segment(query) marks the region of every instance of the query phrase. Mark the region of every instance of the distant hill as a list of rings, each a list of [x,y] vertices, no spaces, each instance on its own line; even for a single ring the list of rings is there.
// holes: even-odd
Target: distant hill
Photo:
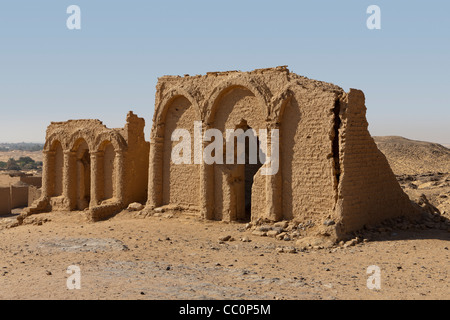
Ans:
[[[384,153],[392,169],[396,175],[401,175],[405,174],[409,175],[440,172],[445,173],[450,172],[450,149],[439,144],[435,143],[412,140],[397,136],[384,136],[382,137],[373,137],[380,151]]]

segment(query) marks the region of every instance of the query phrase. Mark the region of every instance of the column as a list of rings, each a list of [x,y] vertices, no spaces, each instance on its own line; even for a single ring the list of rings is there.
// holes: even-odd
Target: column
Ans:
[[[89,207],[93,207],[98,205],[102,198],[101,191],[103,177],[102,172],[103,156],[103,152],[95,152],[91,153],[91,170],[90,179],[91,183],[90,198],[90,202]]]
[[[214,164],[206,164],[203,158],[203,151],[212,141],[204,141],[202,136],[202,159],[200,171],[201,204],[201,214],[204,219],[210,220],[214,220]],[[206,132],[209,127],[204,122],[203,125],[202,132]]]
[[[278,130],[278,138],[279,136],[279,124],[272,124],[268,126],[267,143],[267,152],[270,153],[271,161],[270,165],[275,166],[272,162],[277,161],[278,168],[278,172],[266,176],[266,197],[267,215],[269,219],[274,221],[278,221],[283,219],[282,210],[282,184],[280,162],[280,140],[276,141],[272,141],[272,130],[274,129]],[[272,153],[272,145],[274,143],[274,148],[278,148],[278,153]],[[274,159],[276,155],[278,155],[278,159]]]
[[[153,208],[161,206],[163,201],[163,167],[164,145],[164,137],[156,137],[152,139],[150,145],[149,168],[149,174],[148,197],[147,205],[149,208]]]
[[[63,174],[63,195],[66,202],[67,210],[74,210],[76,207],[77,198],[76,181],[76,152],[70,151],[64,151]]]
[[[42,197],[47,197],[49,198],[53,196],[54,190],[54,165],[56,152],[52,151],[44,151],[43,154],[43,173],[42,178],[43,176],[42,183]]]
[[[125,182],[124,171],[125,173],[124,161],[124,157],[123,152],[119,151],[115,154],[114,165],[114,174],[115,178],[114,183],[114,193],[113,191],[114,196],[120,203],[125,204],[124,184]]]

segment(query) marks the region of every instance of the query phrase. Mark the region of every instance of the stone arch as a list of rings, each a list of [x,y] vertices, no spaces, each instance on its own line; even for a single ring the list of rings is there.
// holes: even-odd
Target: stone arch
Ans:
[[[267,119],[268,118],[270,109],[270,102],[269,98],[271,94],[268,88],[264,85],[258,84],[251,78],[237,77],[235,78],[227,79],[218,84],[215,88],[212,89],[207,98],[206,103],[202,112],[204,115],[205,122],[209,124],[213,123],[217,106],[218,103],[225,94],[236,88],[243,88],[251,92],[258,100],[260,105],[264,110]]]
[[[196,114],[198,119],[201,120],[203,119],[201,110],[198,103],[194,97],[185,90],[178,87],[174,88],[167,92],[156,107],[153,122],[153,127],[152,134],[157,136],[161,136],[165,133],[163,127],[165,123],[165,120],[168,109],[174,100],[178,98],[183,97],[191,103]]]
[[[271,96],[264,87],[258,85],[250,79],[232,79],[223,82],[212,91],[205,111],[208,127],[217,129],[225,133],[227,129],[243,129],[250,128],[256,131],[255,137],[257,141],[259,129],[266,129],[270,106],[267,98]],[[211,198],[214,203],[214,209],[213,218],[220,220],[246,220],[250,218],[249,211],[252,206],[248,202],[251,198],[255,180],[253,178],[257,170],[247,162],[243,164],[214,164],[209,179],[214,180],[208,185],[211,185]],[[226,144],[224,140],[224,153],[226,148]]]
[[[194,151],[193,147],[194,127],[194,121],[201,121],[201,117],[198,107],[187,97],[174,92],[168,96],[167,103],[163,108],[161,116],[164,117],[159,119],[160,123],[164,123],[158,136],[162,139],[162,163],[161,167],[162,175],[162,205],[177,204],[184,206],[199,206],[200,202],[200,170],[199,165],[194,163]],[[181,141],[172,141],[171,136],[176,129],[182,129],[187,130],[190,134],[191,139],[190,150],[191,156],[190,163],[176,164],[172,162],[172,149]]]
[[[294,94],[292,90],[291,89],[291,85],[288,85],[277,95],[272,98],[271,103],[270,114],[269,116],[271,121],[280,124],[282,120],[284,112],[286,106],[289,102],[294,96]]]
[[[71,151],[76,151],[79,147],[80,143],[81,143],[85,142],[88,147],[89,152],[94,152],[95,148],[92,137],[92,134],[80,130],[71,135],[67,141],[67,148]]]
[[[46,140],[46,142],[43,149],[44,153],[46,151],[54,151],[54,145],[55,143],[59,143],[63,149],[64,152],[66,149],[66,142],[63,136],[60,135],[62,134],[56,133],[52,133]]]
[[[120,152],[124,152],[126,147],[126,143],[124,139],[118,134],[114,132],[112,134],[109,132],[105,132],[100,134],[95,138],[95,139],[92,150],[96,152],[99,151],[104,151],[105,143],[109,143],[113,146],[114,150],[116,153]]]

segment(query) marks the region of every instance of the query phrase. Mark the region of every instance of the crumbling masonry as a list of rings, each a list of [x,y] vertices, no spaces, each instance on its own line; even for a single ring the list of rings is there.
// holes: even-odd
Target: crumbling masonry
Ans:
[[[347,233],[388,218],[413,214],[415,210],[407,196],[401,189],[385,157],[377,148],[367,129],[365,99],[362,91],[351,89],[348,93],[335,85],[306,78],[292,73],[285,66],[246,72],[212,72],[202,76],[166,76],[159,78],[150,141],[149,157],[144,159],[149,150],[143,135],[143,120],[129,113],[125,130],[109,130],[93,119],[50,124],[45,148],[43,197],[37,207],[56,210],[82,210],[88,207],[94,219],[105,218],[118,207],[123,208],[132,201],[146,201],[146,212],[161,208],[176,208],[205,219],[230,221],[267,220],[295,220],[316,226],[316,232],[340,238]],[[274,175],[260,175],[262,164],[194,164],[174,164],[171,160],[171,150],[176,143],[170,138],[175,129],[187,129],[194,137],[194,121],[201,121],[204,131],[215,127],[223,132],[227,129],[279,129],[279,171]],[[203,141],[203,149],[212,142]]]
[[[46,141],[44,149],[42,197],[26,210],[26,215],[39,212],[52,211],[68,211],[89,209],[90,217],[94,220],[100,220],[108,217],[126,207],[129,202],[145,202],[147,195],[147,184],[149,143],[145,141],[144,131],[145,121],[130,112],[127,117],[126,124],[123,129],[109,129],[98,120],[72,120],[65,122],[51,123],[47,130]]]

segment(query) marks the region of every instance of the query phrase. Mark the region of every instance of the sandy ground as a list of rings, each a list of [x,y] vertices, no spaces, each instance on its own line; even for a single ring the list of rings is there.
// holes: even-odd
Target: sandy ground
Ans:
[[[129,212],[125,211],[108,221],[93,223],[87,221],[83,212],[51,213],[33,216],[29,224],[11,228],[3,228],[15,220],[13,216],[0,218],[0,299],[232,299],[237,300],[254,299],[263,300],[288,299],[450,299],[450,289],[448,276],[450,237],[448,230],[430,229],[391,230],[375,234],[372,240],[346,248],[339,246],[329,249],[312,249],[295,253],[280,253],[276,248],[293,246],[295,242],[255,236],[240,223],[205,222],[189,216],[155,217],[140,218]],[[68,290],[67,285],[67,268],[72,265],[79,266],[81,274],[81,289]],[[381,289],[376,291],[367,288],[367,268],[373,264],[380,268]],[[231,235],[236,241],[219,241],[219,237]],[[247,236],[250,242],[239,241]]]

